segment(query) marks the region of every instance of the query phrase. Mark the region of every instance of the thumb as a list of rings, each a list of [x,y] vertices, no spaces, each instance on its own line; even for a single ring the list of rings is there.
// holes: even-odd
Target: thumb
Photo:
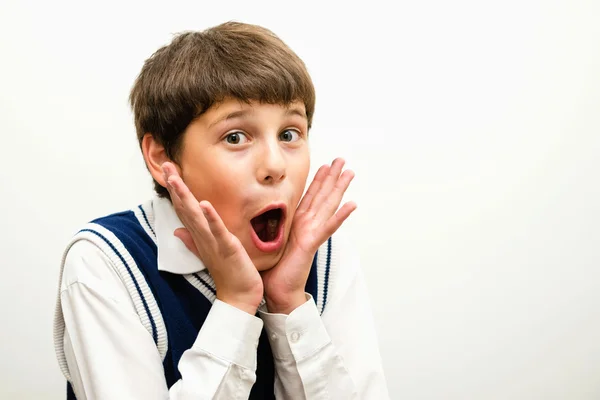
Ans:
[[[178,238],[183,242],[187,249],[193,253],[198,257],[200,257],[198,251],[191,235],[189,231],[185,228],[179,228],[174,231],[174,236]]]

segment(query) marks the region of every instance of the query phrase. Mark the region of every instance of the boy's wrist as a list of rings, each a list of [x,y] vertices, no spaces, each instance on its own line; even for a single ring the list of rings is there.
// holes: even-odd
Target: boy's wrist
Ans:
[[[284,296],[280,296],[276,299],[268,296],[265,297],[268,312],[276,314],[283,314],[288,315],[297,308],[306,302],[306,296],[304,291],[298,291]]]
[[[243,299],[236,298],[234,297],[222,296],[217,295],[217,299],[229,305],[247,313],[251,315],[255,315],[258,309],[259,303],[246,301]]]

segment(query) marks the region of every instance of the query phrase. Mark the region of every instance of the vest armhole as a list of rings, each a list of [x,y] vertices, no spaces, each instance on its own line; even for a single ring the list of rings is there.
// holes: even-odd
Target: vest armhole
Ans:
[[[89,241],[97,247],[109,258],[111,265],[115,270],[125,286],[130,296],[142,324],[153,338],[162,361],[167,354],[168,342],[167,332],[162,315],[152,292],[145,278],[130,254],[118,238],[110,231],[98,224],[89,223],[75,235],[67,245],[62,257],[59,276],[59,285],[54,320],[54,346],[60,368],[66,379],[70,382],[70,376],[64,352],[64,337],[65,327],[60,298],[60,289],[66,257],[69,250],[75,243],[81,240]]]

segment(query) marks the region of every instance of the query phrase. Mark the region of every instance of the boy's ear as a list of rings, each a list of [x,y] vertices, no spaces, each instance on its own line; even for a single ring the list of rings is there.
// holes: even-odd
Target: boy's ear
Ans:
[[[166,187],[166,183],[163,177],[163,173],[161,167],[163,163],[169,161],[173,163],[178,170],[178,173],[181,174],[179,166],[167,156],[164,146],[157,141],[155,139],[150,133],[146,133],[142,140],[141,147],[144,159],[148,169],[154,180],[164,187]]]

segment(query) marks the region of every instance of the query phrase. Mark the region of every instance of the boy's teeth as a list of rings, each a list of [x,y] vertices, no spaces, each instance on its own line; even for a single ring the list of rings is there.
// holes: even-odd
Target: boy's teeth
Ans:
[[[277,229],[278,221],[277,219],[269,219],[267,222],[267,229],[269,234],[273,236],[277,233]]]

